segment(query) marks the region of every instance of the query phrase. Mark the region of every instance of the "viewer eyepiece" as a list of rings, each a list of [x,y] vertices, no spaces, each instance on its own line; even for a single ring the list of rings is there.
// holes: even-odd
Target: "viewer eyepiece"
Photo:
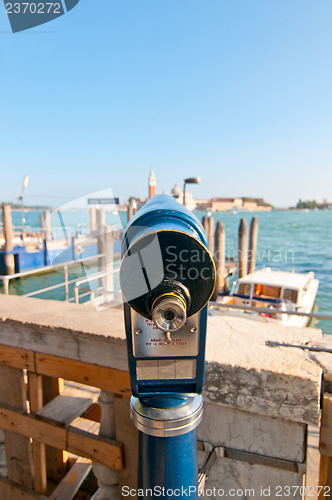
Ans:
[[[170,332],[175,331],[182,327],[185,323],[187,318],[186,305],[183,299],[179,296],[175,294],[163,294],[155,300],[152,306],[152,319],[157,328],[163,331],[168,331]]]

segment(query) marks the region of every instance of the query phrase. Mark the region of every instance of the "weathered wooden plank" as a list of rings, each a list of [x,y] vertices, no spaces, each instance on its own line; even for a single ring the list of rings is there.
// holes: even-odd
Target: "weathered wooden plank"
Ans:
[[[313,426],[309,425],[307,429],[306,457],[306,466],[305,483],[306,491],[310,493],[310,499],[308,495],[305,500],[318,500],[318,494],[317,485],[321,484],[319,481],[319,471],[320,463],[319,442],[320,426]]]
[[[32,489],[33,485],[32,451],[30,440],[15,432],[19,428],[11,427],[0,426],[4,429],[11,432],[5,432],[5,450],[8,478],[18,484],[26,487]],[[12,407],[22,411],[26,411],[26,390],[22,370],[6,366],[0,366],[0,403],[4,403]]]
[[[56,484],[65,476],[68,470],[68,461],[67,452],[65,451],[48,446],[46,446],[46,453],[47,475],[48,479]],[[44,406],[48,404],[64,390],[64,380],[58,376],[54,377],[44,373],[42,378],[43,382],[43,404]]]
[[[134,489],[138,488],[137,487],[138,459],[138,431],[130,419],[130,398],[128,397],[114,396],[114,406],[115,428],[116,433],[115,436],[117,440],[123,443],[126,462],[126,468],[118,474],[120,492],[124,485]]]
[[[1,500],[20,500],[18,499],[27,500],[47,500],[47,497],[39,494],[30,489],[19,485],[8,479],[0,476],[0,484]]]
[[[327,456],[332,457],[332,394],[325,393],[323,398],[322,413],[322,419],[319,450],[321,454]]]
[[[55,398],[37,412],[37,415],[65,424],[67,426],[74,420],[85,412],[92,404],[96,402],[99,394],[90,392],[88,397],[86,397],[88,391],[84,391],[81,389],[77,389],[74,392],[71,388],[70,394],[66,394],[66,390],[61,394]]]
[[[43,399],[43,405],[47,404],[60,394],[61,394],[64,389],[64,380],[58,376],[50,375],[47,373],[38,372],[37,368],[35,371],[38,374],[43,375],[42,379]],[[34,357],[37,355],[34,353]]]
[[[32,446],[33,452],[34,474],[34,487],[37,492],[44,494],[47,490],[47,481],[46,458],[45,444],[41,443],[37,441],[33,441]],[[28,383],[29,391],[30,411],[35,414],[43,405],[42,376],[32,373],[28,373]]]
[[[80,456],[86,457],[101,463],[117,470],[123,470],[124,464],[123,447],[121,443],[97,435],[99,428],[99,424],[82,418],[77,418],[67,429],[64,424],[54,421],[46,421],[42,417],[20,411],[16,411],[5,405],[0,405],[0,427],[6,430],[17,429],[23,436],[31,438],[53,447],[65,450]]]
[[[100,405],[96,403],[86,410],[81,416],[84,418],[100,423],[101,417],[101,410]]]
[[[85,458],[79,457],[75,463],[54,491],[49,497],[49,500],[72,500],[80,488],[83,482],[89,473],[91,469],[91,460]]]
[[[320,464],[319,485],[321,488],[319,492],[319,497],[318,495],[319,500],[324,500],[327,498],[331,497],[332,493],[332,458],[327,456],[321,455],[320,460]]]
[[[323,380],[324,378],[324,384],[326,392],[328,392],[332,393],[332,373],[324,373]]]
[[[35,371],[34,355],[33,351],[29,350],[22,349],[15,347],[0,345],[0,365],[5,366],[9,366],[20,369],[25,369],[31,372]]]
[[[87,419],[77,418],[68,429],[68,450],[80,456],[84,456],[117,470],[124,470],[124,453],[122,443],[98,435],[99,431],[99,424],[91,421],[91,425]],[[87,425],[91,427],[87,431]],[[91,439],[93,435],[93,440]]]
[[[331,494],[332,490],[332,394],[326,392],[323,397],[322,412],[322,419],[320,437],[319,450],[321,454],[320,461],[319,484],[322,488],[319,494],[319,500],[324,499]]]
[[[20,435],[31,438],[39,442],[62,449],[66,449],[66,430],[64,425],[54,422],[45,421],[39,417],[22,411],[15,410],[10,406],[1,404],[0,409],[0,427],[6,430],[14,430],[20,433]]]
[[[35,353],[36,363],[36,372],[55,377],[61,377],[65,379],[96,387],[111,392],[121,394],[130,394],[130,380],[128,371],[116,369],[99,365],[56,356],[48,354]]]
[[[61,377],[65,379],[100,388],[107,391],[120,394],[130,394],[130,381],[128,371],[116,369],[79,361],[71,359],[32,351],[31,349],[23,349],[2,344],[0,347],[0,365],[10,366],[23,369],[57,379]],[[50,382],[45,388],[45,380],[43,386],[44,397],[48,403],[55,395],[53,386]],[[59,383],[55,379],[54,383]],[[51,389],[51,394],[47,394]]]

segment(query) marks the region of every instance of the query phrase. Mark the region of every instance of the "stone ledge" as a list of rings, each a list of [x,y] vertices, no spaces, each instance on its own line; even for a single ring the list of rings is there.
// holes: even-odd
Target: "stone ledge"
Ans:
[[[251,412],[262,415],[304,423],[318,423],[322,369],[310,359],[309,352],[294,348],[270,347],[266,346],[267,340],[297,344],[317,340],[322,336],[320,329],[285,327],[279,324],[265,323],[233,317],[209,316],[206,355],[206,374],[204,398],[214,403]],[[13,296],[0,296],[0,343],[51,354],[123,370],[127,370],[126,347],[123,316],[121,307],[99,311],[91,306]]]
[[[205,399],[226,406],[263,415],[299,422],[317,424],[319,419],[322,369],[311,360],[310,353],[296,348],[270,347],[265,344],[267,340],[299,344],[320,339],[322,335],[319,329],[288,327],[278,324],[261,322],[242,318],[218,315],[208,317],[208,337],[206,353],[206,373],[204,395]]]

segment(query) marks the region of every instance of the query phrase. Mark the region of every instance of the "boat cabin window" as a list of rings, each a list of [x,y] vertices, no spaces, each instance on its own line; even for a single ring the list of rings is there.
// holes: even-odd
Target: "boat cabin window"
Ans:
[[[241,283],[240,285],[239,283],[238,294],[242,295],[246,295],[250,296],[251,292],[251,284],[243,283]]]
[[[254,296],[258,297],[263,296],[261,297],[274,298],[280,298],[281,288],[281,287],[274,286],[261,284],[256,284],[255,287],[254,292]]]
[[[298,291],[296,290],[288,289],[284,289],[283,296],[284,299],[287,300],[288,300],[294,303],[297,303],[298,297]]]

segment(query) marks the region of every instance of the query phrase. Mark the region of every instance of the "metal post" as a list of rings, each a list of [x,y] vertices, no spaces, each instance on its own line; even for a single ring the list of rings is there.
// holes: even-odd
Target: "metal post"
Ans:
[[[24,244],[25,233],[24,232],[25,217],[24,216],[24,191],[28,184],[29,178],[27,175],[25,175],[23,181],[22,189],[21,194],[19,199],[21,200],[21,217],[22,235],[22,240]]]
[[[22,192],[21,201],[21,218],[22,236],[22,240],[24,244],[25,233],[24,235],[24,225],[25,221],[24,212],[24,197]]]
[[[66,302],[69,298],[69,292],[68,275],[68,267],[66,264],[64,267],[64,281],[65,297]]]
[[[72,258],[72,260],[76,260],[76,240],[75,236],[72,236],[71,239]]]
[[[148,397],[143,400],[133,397],[131,399],[131,415],[133,422],[139,431],[139,453],[138,476],[138,488],[144,491],[158,487],[161,491],[164,488],[166,498],[180,497],[187,496],[193,499],[197,500],[199,495],[198,488],[198,476],[196,442],[196,428],[202,419],[202,398],[199,394],[192,397],[184,395],[180,398],[157,395]]]

